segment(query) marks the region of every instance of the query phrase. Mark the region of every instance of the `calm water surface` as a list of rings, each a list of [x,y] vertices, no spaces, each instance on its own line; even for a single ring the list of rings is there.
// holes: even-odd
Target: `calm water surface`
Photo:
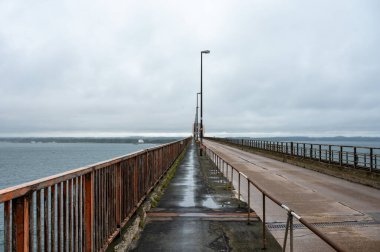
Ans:
[[[118,144],[96,143],[10,143],[0,142],[0,189],[5,188],[59,173],[116,157],[121,156],[140,150],[156,146],[155,144]],[[0,251],[3,251],[3,239],[4,235],[3,218],[3,204],[0,204]]]
[[[91,143],[3,143],[0,143],[0,189],[41,178],[63,172],[86,165],[91,164],[127,154],[143,149],[149,148],[155,146],[154,144],[123,144]]]

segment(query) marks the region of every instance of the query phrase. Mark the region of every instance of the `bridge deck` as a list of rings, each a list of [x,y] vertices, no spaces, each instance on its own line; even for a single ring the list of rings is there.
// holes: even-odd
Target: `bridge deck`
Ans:
[[[380,251],[380,190],[357,184],[313,171],[264,157],[215,142],[205,140],[204,144],[237,169],[245,174],[253,181],[280,201],[287,205],[308,222],[315,223],[316,227],[348,251]],[[295,251],[329,251],[329,247],[309,230],[296,223],[294,232],[295,240],[294,245]],[[269,200],[266,202],[267,226],[276,239],[282,244],[284,235],[284,224],[286,220],[286,212]],[[260,217],[262,216],[262,198],[260,192],[251,187],[251,206]],[[237,186],[237,176],[234,176],[234,185]],[[243,197],[247,197],[247,190],[243,190]],[[246,184],[242,184],[241,188],[247,188]]]
[[[133,251],[232,251],[261,251],[261,223],[254,213],[251,213],[251,225],[247,225],[247,205],[235,198],[232,192],[228,187],[228,182],[205,155],[199,158],[197,149],[194,143],[188,149],[185,157],[172,180],[162,196],[158,205],[147,213],[147,223],[136,246]],[[280,247],[271,235],[268,239],[268,251],[280,251]]]

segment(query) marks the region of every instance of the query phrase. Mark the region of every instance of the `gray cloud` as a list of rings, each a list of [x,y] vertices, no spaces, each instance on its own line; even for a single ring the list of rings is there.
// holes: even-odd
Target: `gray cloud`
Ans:
[[[261,1],[193,1],[189,2],[167,1],[62,1],[58,2],[38,1],[27,3],[0,1],[0,135],[45,134],[109,134],[189,132],[194,119],[196,98],[195,93],[199,91],[200,49],[211,49],[211,54],[204,57],[204,97],[205,129],[211,133],[224,132],[244,134],[336,135],[380,135],[379,71],[380,67],[380,33],[378,28],[380,7],[377,1]]]

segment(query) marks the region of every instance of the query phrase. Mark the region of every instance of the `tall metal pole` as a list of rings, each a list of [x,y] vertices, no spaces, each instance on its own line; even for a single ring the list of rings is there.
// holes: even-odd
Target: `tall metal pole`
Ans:
[[[203,50],[205,51],[201,51],[201,88],[200,92],[201,96],[201,111],[200,128],[201,145],[200,152],[200,156],[202,156],[202,152],[203,138],[203,120],[203,89],[202,80],[203,82],[202,75],[202,69],[203,71],[202,65],[203,61],[202,60],[202,55],[203,53],[208,54],[211,52],[208,50]]]
[[[203,136],[203,93],[202,76],[202,59],[203,51],[201,51],[201,85],[200,89],[201,101],[201,108],[200,125],[200,136],[201,140],[200,149],[200,155],[201,157],[203,153],[202,152]]]
[[[196,96],[197,96],[197,100],[196,113],[196,140],[199,140],[199,126],[198,113],[199,109],[198,100],[198,96],[200,93],[199,91]]]

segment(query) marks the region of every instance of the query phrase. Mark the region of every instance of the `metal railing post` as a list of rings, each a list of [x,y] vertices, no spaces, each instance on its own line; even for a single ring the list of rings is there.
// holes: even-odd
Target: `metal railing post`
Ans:
[[[228,172],[226,168],[226,164],[224,160],[222,159],[223,164],[223,168],[224,172],[223,175],[227,175],[227,171]]]
[[[115,201],[116,205],[116,224],[119,229],[121,226],[121,200],[122,202],[121,195],[122,191],[121,170],[120,163],[121,162],[117,163],[116,172],[116,197]],[[148,165],[148,152],[147,154],[147,167]]]
[[[12,200],[12,245],[13,251],[29,251],[29,209],[30,199],[29,194]]]
[[[4,201],[4,250],[6,251],[10,251],[11,247],[11,203],[10,201],[6,201],[5,203]]]
[[[313,144],[310,144],[310,148],[309,152],[311,152],[309,154],[311,159],[313,159]]]
[[[294,154],[294,145],[292,141],[290,144],[291,152],[292,157]]]
[[[265,204],[266,206],[265,201],[265,195],[263,191],[262,194],[263,210],[262,230],[262,244],[263,242],[262,247],[262,249],[266,249],[266,232],[265,228],[266,224],[266,213]]]
[[[232,166],[230,166],[231,168],[231,183],[233,187],[233,170],[234,170]]]
[[[240,202],[241,188],[241,174],[242,173],[238,172],[238,176],[239,174],[238,179],[238,199]]]
[[[303,156],[305,159],[306,155],[306,146],[304,142],[303,144]]]
[[[288,142],[287,144],[287,142],[285,143],[286,155],[290,154],[289,153]]]
[[[290,231],[289,235],[290,241],[290,252],[293,252],[293,215],[289,212],[290,217],[289,224]]]
[[[283,243],[282,251],[284,252],[286,251],[287,239],[289,227],[290,221],[290,213],[288,210],[288,216],[285,229],[285,235]]]
[[[248,178],[247,177],[247,182],[248,186],[247,184],[248,190],[248,207],[247,205],[248,209],[247,224],[250,224],[250,182]]]
[[[373,166],[373,148],[370,148],[370,172],[372,172]]]
[[[85,198],[84,213],[84,242],[86,251],[90,252],[93,251],[93,235],[94,231],[93,227],[94,219],[94,172],[91,172],[85,175],[84,184],[84,194]]]

